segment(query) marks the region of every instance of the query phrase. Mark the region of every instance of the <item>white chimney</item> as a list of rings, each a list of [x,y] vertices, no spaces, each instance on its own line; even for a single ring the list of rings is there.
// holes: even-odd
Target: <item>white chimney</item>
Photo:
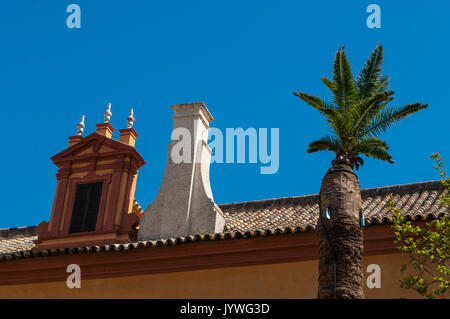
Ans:
[[[144,217],[140,221],[138,240],[144,240],[179,237],[190,235],[224,232],[225,219],[220,209],[214,202],[210,185],[209,171],[211,156],[211,150],[207,144],[209,125],[213,118],[203,102],[172,105],[175,114],[171,142],[168,147],[168,154],[165,172],[159,191],[155,200],[145,211]]]

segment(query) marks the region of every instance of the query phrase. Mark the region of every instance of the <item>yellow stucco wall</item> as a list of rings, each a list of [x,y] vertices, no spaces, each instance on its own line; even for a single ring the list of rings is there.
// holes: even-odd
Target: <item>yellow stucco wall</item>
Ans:
[[[0,298],[316,298],[318,261],[305,261],[286,263],[226,268],[159,274],[85,280],[81,279],[81,288],[68,289],[65,282],[39,283],[24,285],[17,285],[0,286]],[[365,293],[367,298],[417,298],[421,297],[412,291],[401,289],[398,282],[401,265],[407,262],[404,256],[399,254],[369,256],[364,258],[364,270],[371,264],[378,264],[381,268],[381,288],[375,288],[369,289],[365,284]],[[368,274],[364,271],[365,279],[364,284]]]

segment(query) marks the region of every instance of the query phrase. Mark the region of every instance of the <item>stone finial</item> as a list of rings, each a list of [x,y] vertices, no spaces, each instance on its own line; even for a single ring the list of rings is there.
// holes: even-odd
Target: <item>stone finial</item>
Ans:
[[[127,128],[132,128],[133,125],[135,121],[135,119],[133,115],[133,108],[131,108],[130,113],[127,119]]]
[[[110,119],[112,115],[111,110],[111,103],[108,103],[107,109],[104,113],[104,123],[109,123]]]
[[[78,124],[77,127],[77,135],[82,135],[83,132],[85,127],[84,121],[85,117],[85,115],[82,115],[81,120]]]

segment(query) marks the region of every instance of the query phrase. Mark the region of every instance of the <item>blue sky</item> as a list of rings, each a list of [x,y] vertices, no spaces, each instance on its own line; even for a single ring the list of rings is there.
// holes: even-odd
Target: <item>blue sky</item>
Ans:
[[[112,102],[112,124],[117,130],[124,127],[130,106],[135,109],[135,128],[139,135],[136,147],[147,163],[139,172],[136,198],[144,208],[155,199],[163,175],[172,124],[172,104],[204,101],[216,120],[211,125],[218,128],[280,128],[280,170],[274,175],[260,175],[260,164],[211,164],[211,183],[216,203],[222,203],[311,194],[319,191],[321,181],[334,155],[325,153],[306,154],[308,142],[327,134],[327,127],[321,116],[293,95],[293,89],[329,98],[329,94],[319,79],[323,76],[330,76],[333,57],[339,46],[344,45],[355,74],[378,43],[384,44],[385,53],[384,70],[391,78],[391,87],[395,92],[395,105],[417,102],[428,103],[429,108],[402,121],[383,136],[390,146],[395,165],[369,159],[357,173],[363,188],[432,180],[440,178],[429,155],[439,150],[449,171],[450,155],[448,124],[450,109],[447,98],[450,49],[448,20],[450,11],[450,2],[398,1],[120,1],[9,0],[0,2],[0,105],[2,112],[2,205],[0,228],[33,225],[49,218],[56,185],[56,168],[49,158],[66,148],[69,136],[74,135],[81,113],[86,115],[85,137],[95,130],[95,124],[102,122],[107,103]],[[81,29],[68,29],[66,8],[71,2],[81,6]],[[381,29],[368,29],[366,8],[371,2],[381,6]]]

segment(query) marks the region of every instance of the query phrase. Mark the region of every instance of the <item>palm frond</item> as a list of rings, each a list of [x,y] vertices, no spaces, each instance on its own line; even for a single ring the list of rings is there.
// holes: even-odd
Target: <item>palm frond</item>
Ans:
[[[374,146],[368,146],[364,148],[361,148],[360,153],[368,157],[370,157],[381,160],[386,161],[390,163],[394,163],[390,154],[384,149],[380,147]]]
[[[369,136],[369,137],[360,138],[356,139],[354,143],[352,145],[350,152],[351,153],[355,156],[359,153],[363,153],[363,151],[364,151],[371,148],[372,147],[378,147],[386,150],[389,149],[386,142],[378,138],[373,136]]]
[[[384,91],[376,94],[372,97],[360,102],[358,106],[354,108],[354,116],[356,120],[354,124],[352,133],[356,136],[361,136],[360,133],[361,131],[365,131],[365,127],[370,124],[371,119],[378,114],[381,110],[385,108],[389,102],[390,102],[395,98],[391,97],[394,93],[393,91]]]
[[[383,79],[384,85],[379,86],[382,69],[383,51],[383,47],[379,44],[373,51],[369,57],[365,64],[361,70],[356,80],[356,84],[358,89],[359,96],[361,100],[371,96],[379,92],[379,89],[385,88],[386,83]]]
[[[353,159],[354,164],[356,169],[358,170],[360,167],[361,166],[364,164],[364,160],[359,156],[355,156]]]
[[[397,109],[390,107],[380,112],[372,118],[371,124],[361,135],[363,136],[369,134],[378,135],[386,131],[394,124],[410,115],[428,107],[428,104],[412,103],[414,104],[408,104],[402,107]]]
[[[325,77],[322,77],[321,80],[324,84],[326,86],[334,93],[336,89],[336,84],[331,80]]]
[[[329,150],[335,152],[335,153],[339,153],[342,148],[341,144],[340,144],[339,140],[333,137],[327,136],[313,142],[312,142],[308,145],[308,149],[307,152],[310,153],[321,151]]]
[[[346,56],[344,50],[342,46],[336,54],[333,70],[333,76],[334,82],[336,86],[335,95],[335,99],[337,103],[338,108],[347,111],[352,104],[355,100],[357,96],[357,92],[355,83],[349,62]]]
[[[337,112],[336,111],[333,107],[329,105],[322,99],[318,97],[304,93],[300,92],[295,92],[294,90],[293,94],[301,99],[309,105],[311,106],[325,116],[327,119],[334,116],[333,115]]]
[[[294,90],[293,94],[301,99],[309,105],[320,112],[327,120],[327,122],[331,129],[333,129],[337,136],[342,130],[341,126],[343,122],[342,117],[338,111],[332,106],[328,104],[320,98],[315,96],[300,92],[295,92]]]
[[[343,88],[340,66],[340,62],[341,58],[340,57],[341,53],[339,49],[335,55],[334,61],[333,64],[333,78],[335,90],[333,91],[334,99],[336,106],[340,109],[344,107],[344,100],[342,94],[342,86]]]
[[[377,83],[376,90],[374,91],[379,92],[383,90],[387,90],[389,89],[389,85],[390,77],[388,76],[380,76]]]

